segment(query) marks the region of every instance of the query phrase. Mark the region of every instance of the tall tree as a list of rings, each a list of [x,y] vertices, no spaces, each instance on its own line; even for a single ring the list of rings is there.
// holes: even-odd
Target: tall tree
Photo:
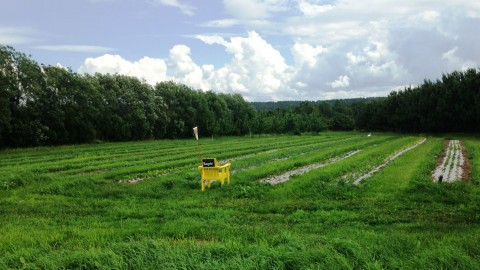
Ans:
[[[13,101],[14,96],[14,92],[17,86],[16,81],[16,65],[14,57],[15,52],[12,47],[2,46],[0,44],[0,148],[7,146],[7,141],[11,128],[12,115],[10,103]]]
[[[14,78],[14,82],[8,85],[13,88],[7,90],[9,93],[10,121],[10,128],[8,132],[7,144],[11,146],[32,146],[44,144],[47,139],[47,135],[48,127],[41,123],[36,106],[42,92],[46,88],[46,84],[44,74],[40,65],[24,54],[10,50],[11,62],[7,65],[11,65],[12,71],[10,78]]]
[[[221,94],[226,102],[228,107],[232,112],[232,116],[231,121],[234,126],[234,130],[230,130],[227,135],[243,135],[248,134],[251,130],[255,113],[255,110],[251,103],[246,102],[242,96],[238,94],[229,95]]]

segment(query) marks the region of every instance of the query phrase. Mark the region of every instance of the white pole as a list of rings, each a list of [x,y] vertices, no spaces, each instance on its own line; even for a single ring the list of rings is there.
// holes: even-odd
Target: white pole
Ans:
[[[202,166],[202,158],[200,145],[199,140],[198,131],[198,127],[194,127],[193,129],[195,137],[196,137],[198,147],[199,157],[200,166]]]

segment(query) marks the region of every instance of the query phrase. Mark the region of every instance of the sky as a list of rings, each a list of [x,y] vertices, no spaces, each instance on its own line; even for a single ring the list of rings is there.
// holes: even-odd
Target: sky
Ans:
[[[211,90],[218,93],[238,93],[250,101],[319,100],[385,96],[392,91],[420,84],[426,79],[437,80],[445,73],[480,67],[480,0],[405,0],[401,1],[379,0],[169,0],[0,0],[0,44],[12,46],[16,50],[31,56],[38,63],[65,67],[82,74],[105,73],[135,76],[153,85],[162,81],[175,81],[203,91]]]

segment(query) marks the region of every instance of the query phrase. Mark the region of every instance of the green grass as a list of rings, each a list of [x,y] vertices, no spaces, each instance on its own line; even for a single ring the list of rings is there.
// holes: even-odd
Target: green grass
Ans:
[[[203,157],[216,157],[220,160],[232,159],[232,184],[221,187],[216,183],[204,192],[200,191],[196,140],[154,141],[40,148],[0,151],[0,269],[312,269],[480,269],[480,190],[478,186],[480,169],[480,140],[472,136],[461,138],[468,148],[472,171],[472,182],[432,183],[430,175],[443,148],[443,138],[430,137],[426,143],[406,153],[357,186],[351,184],[351,179],[372,169],[397,152],[418,142],[421,137],[392,134],[375,134],[370,138],[362,133],[345,132],[303,136],[271,136],[201,139]],[[293,178],[288,182],[275,186],[256,182],[260,178],[309,164],[321,162],[356,149],[363,150],[351,157]],[[118,180],[131,179],[136,177],[148,177],[138,184],[119,184]]]

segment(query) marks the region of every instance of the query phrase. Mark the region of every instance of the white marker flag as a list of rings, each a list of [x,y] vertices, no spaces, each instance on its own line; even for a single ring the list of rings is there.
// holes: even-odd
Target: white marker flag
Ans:
[[[193,129],[195,137],[198,141],[199,138],[198,137],[198,127],[194,127]]]

